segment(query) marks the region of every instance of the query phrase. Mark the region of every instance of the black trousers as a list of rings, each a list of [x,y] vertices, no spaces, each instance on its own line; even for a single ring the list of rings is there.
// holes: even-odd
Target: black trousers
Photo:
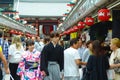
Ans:
[[[0,80],[2,80],[3,77],[1,67],[0,70]]]
[[[20,80],[20,76],[17,75],[17,72],[18,64],[14,63],[10,63],[9,65],[10,71],[11,74],[14,79],[15,80]],[[12,80],[12,79],[11,78],[11,80]]]
[[[86,72],[86,67],[84,67],[83,69],[82,67],[83,75],[84,76]]]

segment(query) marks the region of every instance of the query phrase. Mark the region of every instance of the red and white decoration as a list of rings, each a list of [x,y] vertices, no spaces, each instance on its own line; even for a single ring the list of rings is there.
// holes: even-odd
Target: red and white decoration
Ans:
[[[85,24],[89,26],[92,26],[94,23],[94,18],[90,17],[86,17],[85,20]]]
[[[9,33],[17,35],[23,35],[23,32],[12,29],[12,30],[9,31]]]
[[[69,33],[68,31],[64,31],[63,34],[64,35],[70,34]]]
[[[78,28],[81,29],[83,29],[85,27],[85,23],[81,21],[78,23]]]
[[[100,9],[98,12],[98,19],[101,21],[108,21],[109,20],[111,16],[110,15],[110,10],[109,10],[105,8],[106,9]]]
[[[78,26],[74,26],[73,28],[76,32],[77,30],[78,32],[79,28]]]

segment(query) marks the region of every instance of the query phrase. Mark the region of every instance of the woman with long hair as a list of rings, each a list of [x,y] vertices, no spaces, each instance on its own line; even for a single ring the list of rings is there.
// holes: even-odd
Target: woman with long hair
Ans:
[[[87,68],[88,73],[89,71],[89,77],[88,75],[86,80],[108,80],[107,75],[107,69],[111,68],[110,67],[107,57],[104,55],[104,51],[99,40],[96,40],[92,42],[92,53],[94,54],[90,55],[90,56],[88,60],[88,62],[86,66]]]
[[[12,43],[9,48],[8,52],[9,54],[9,61],[8,59],[9,63],[10,72],[11,74],[14,79],[15,80],[20,80],[20,78],[16,73],[19,62],[22,60],[22,54],[24,54],[24,50],[23,46],[21,42],[20,36],[14,36],[12,39]]]

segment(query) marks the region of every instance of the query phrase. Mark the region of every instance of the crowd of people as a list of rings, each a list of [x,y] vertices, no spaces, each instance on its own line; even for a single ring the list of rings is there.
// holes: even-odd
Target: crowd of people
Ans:
[[[119,38],[115,38],[111,39],[110,44],[106,46],[106,44],[102,41],[97,40],[91,41],[82,41],[81,37],[72,39],[69,42],[69,47],[66,47],[63,40],[61,41],[59,33],[55,32],[51,32],[51,34],[43,39],[41,39],[38,35],[37,37],[33,37],[30,39],[23,40],[20,38],[22,37],[17,35],[13,37],[11,42],[3,38],[3,32],[0,32],[0,80],[4,80],[4,75],[9,74],[13,77],[14,80],[119,80],[120,78],[120,40]]]

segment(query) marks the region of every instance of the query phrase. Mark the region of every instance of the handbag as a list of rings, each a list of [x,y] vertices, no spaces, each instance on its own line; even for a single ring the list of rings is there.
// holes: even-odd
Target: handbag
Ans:
[[[120,63],[120,59],[117,58],[119,57],[115,57],[114,60],[114,64],[116,64]],[[119,68],[114,68],[115,73],[120,74],[120,68],[118,67]]]
[[[114,69],[109,69],[108,68],[107,73],[108,80],[114,80],[115,78],[115,74]]]
[[[118,55],[119,53],[117,51],[116,56],[113,61],[114,61],[114,64],[116,64],[120,63],[120,58],[119,60]],[[120,68],[118,67],[119,68],[114,68],[115,73],[120,74]]]
[[[10,79],[14,80],[12,76],[10,75],[12,74],[5,74],[4,79],[2,80],[12,80]]]

